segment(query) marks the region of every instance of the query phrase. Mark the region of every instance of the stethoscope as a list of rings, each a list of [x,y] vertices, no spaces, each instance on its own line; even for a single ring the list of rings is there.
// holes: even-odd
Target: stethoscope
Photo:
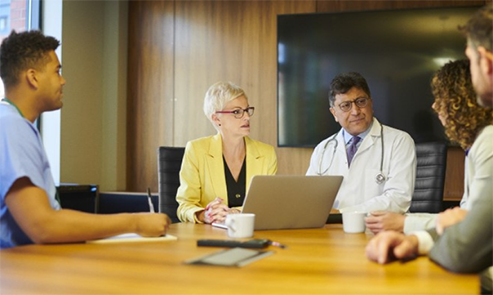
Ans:
[[[325,144],[320,157],[319,163],[319,167],[317,175],[321,176],[326,174],[332,165],[333,161],[338,146],[337,135],[340,133],[338,132],[330,138],[329,139]],[[375,179],[377,184],[382,184],[385,180],[386,182],[386,178],[383,174],[384,147],[383,126],[384,125],[380,124],[380,130],[381,144],[382,148],[381,151],[380,172],[376,175]],[[327,148],[331,143],[334,143],[334,147],[333,152],[330,163],[329,164],[326,169],[322,172],[319,172],[323,170],[322,169],[323,158]]]

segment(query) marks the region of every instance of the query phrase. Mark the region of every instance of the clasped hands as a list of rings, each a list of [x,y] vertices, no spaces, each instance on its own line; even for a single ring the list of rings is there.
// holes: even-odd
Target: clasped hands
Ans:
[[[386,224],[386,221],[400,221],[396,223],[389,222],[388,226],[394,225],[400,222],[401,219],[398,215],[405,219],[404,215],[395,213],[385,212],[376,212],[376,218],[373,211],[372,216],[368,217],[366,223],[372,225],[373,223],[374,228],[373,232],[379,232],[368,244],[366,248],[367,259],[383,264],[396,260],[407,260],[412,259],[418,255],[419,243],[417,236],[413,235],[403,235],[402,230],[390,230],[381,224]],[[466,216],[468,211],[456,207],[438,214],[436,221],[436,230],[439,235],[443,234],[446,228],[462,221]],[[381,222],[380,226],[374,226],[375,224],[379,224]],[[402,218],[402,228],[404,220]]]
[[[241,213],[240,210],[234,208],[230,208],[224,204],[222,198],[217,197],[206,206],[204,211],[201,211],[199,216],[203,215],[203,219],[201,220],[205,223],[210,223],[210,224],[215,222],[220,223],[224,222],[228,214],[234,214]]]

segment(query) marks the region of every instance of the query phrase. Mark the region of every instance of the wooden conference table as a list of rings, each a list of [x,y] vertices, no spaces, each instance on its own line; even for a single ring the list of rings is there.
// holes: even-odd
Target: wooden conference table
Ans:
[[[227,239],[227,231],[207,225],[173,224],[168,233],[179,238],[175,241],[98,244],[32,245],[0,250],[0,294],[346,294],[350,293],[363,294],[478,294],[479,280],[477,275],[461,275],[449,273],[424,257],[405,263],[396,262],[383,266],[366,260],[364,249],[372,234],[345,234],[340,224],[332,224],[320,229],[265,231],[255,231],[255,238],[266,238],[288,245],[287,250],[269,246],[268,250],[274,250],[274,254],[240,268],[196,265],[186,265],[184,261],[217,251],[222,248],[196,247],[196,240],[201,238],[214,239]]]

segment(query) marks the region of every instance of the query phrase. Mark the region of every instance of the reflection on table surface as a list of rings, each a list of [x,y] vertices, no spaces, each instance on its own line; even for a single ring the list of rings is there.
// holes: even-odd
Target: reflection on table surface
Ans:
[[[208,225],[173,224],[168,233],[179,238],[175,241],[140,242],[101,244],[32,245],[17,247],[0,251],[0,294],[105,294],[109,293],[132,294],[332,294],[354,293],[361,294],[393,294],[402,293],[425,294],[477,294],[479,289],[478,275],[461,275],[448,272],[424,257],[405,263],[397,262],[382,266],[367,260],[364,249],[372,234],[368,233],[352,234],[343,233],[341,224],[331,224],[319,229],[256,231],[253,238],[266,238],[287,245],[287,250],[271,246],[267,249],[277,253],[240,268],[194,265],[186,265],[184,261],[217,251],[223,248],[196,247],[197,239],[228,239],[226,230]]]

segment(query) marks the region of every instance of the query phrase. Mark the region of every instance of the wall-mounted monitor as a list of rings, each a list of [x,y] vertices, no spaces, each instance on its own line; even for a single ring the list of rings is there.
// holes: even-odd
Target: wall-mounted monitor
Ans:
[[[478,7],[467,7],[328,13],[312,14],[278,15],[278,146],[283,147],[313,147],[325,138],[338,131],[340,126],[329,112],[328,95],[331,80],[338,74],[351,71],[360,72],[367,80],[372,94],[375,116],[383,123],[408,132],[416,142],[445,140],[443,128],[431,108],[433,100],[430,87],[430,83],[433,73],[450,60],[467,58],[464,54],[466,39],[458,29],[458,25],[464,25]]]

